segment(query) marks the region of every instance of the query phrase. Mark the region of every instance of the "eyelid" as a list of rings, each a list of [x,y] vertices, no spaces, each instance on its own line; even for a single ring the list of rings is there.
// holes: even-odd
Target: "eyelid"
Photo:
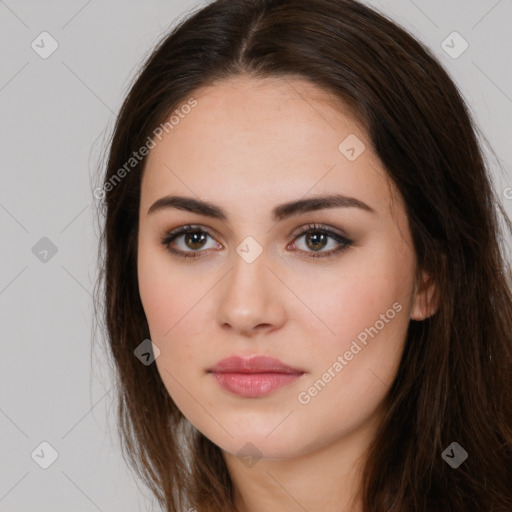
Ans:
[[[304,253],[304,257],[309,258],[327,258],[343,251],[354,244],[353,240],[346,235],[344,231],[338,228],[334,228],[320,223],[309,223],[298,228],[291,233],[288,238],[292,237],[291,245],[295,245],[297,239],[310,232],[322,232],[332,239],[338,244],[337,248],[326,251],[308,251],[298,250],[299,253]],[[195,224],[188,224],[177,227],[171,230],[167,230],[161,238],[161,243],[166,247],[169,252],[181,257],[185,259],[190,258],[202,257],[202,253],[207,253],[209,249],[200,249],[196,251],[184,251],[177,249],[172,249],[170,246],[175,239],[191,232],[199,232],[204,233],[216,241],[216,243],[222,245],[210,231],[217,232],[211,228]]]
[[[350,236],[344,231],[338,228],[336,228],[320,223],[311,222],[313,223],[308,223],[292,231],[289,236],[295,238],[309,231],[314,230],[323,231],[335,234],[342,238],[349,240]]]
[[[350,240],[350,236],[344,230],[320,223],[310,222],[295,229],[290,232],[287,237],[295,239],[297,237],[311,230],[316,230],[321,231],[332,232],[340,237]],[[215,229],[199,224],[185,224],[172,229],[164,230],[162,237],[162,242],[167,239],[193,230],[201,231],[205,232],[213,238],[220,237]]]
[[[184,235],[190,232],[201,232],[205,233],[213,239],[220,244],[216,239],[217,238],[216,231],[210,228],[206,227],[202,225],[194,224],[185,224],[187,225],[182,225],[170,230],[165,230],[161,238],[161,243],[166,246],[167,246],[173,241],[180,236]]]

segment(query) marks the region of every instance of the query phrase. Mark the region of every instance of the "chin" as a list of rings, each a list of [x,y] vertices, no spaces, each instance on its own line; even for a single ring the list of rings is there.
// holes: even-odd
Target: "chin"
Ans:
[[[235,456],[239,458],[242,462],[246,459],[255,461],[261,459],[289,459],[300,455],[308,451],[308,445],[305,444],[303,436],[301,441],[292,435],[286,430],[268,435],[271,430],[266,428],[264,432],[251,430],[237,431],[230,430],[232,437],[224,433],[221,437],[215,436],[206,436],[223,451]]]

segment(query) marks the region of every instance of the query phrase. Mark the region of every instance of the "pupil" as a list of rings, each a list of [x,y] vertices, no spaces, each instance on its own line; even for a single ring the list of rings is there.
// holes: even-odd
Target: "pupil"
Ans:
[[[312,249],[322,249],[325,245],[325,234],[309,234],[307,237],[308,246],[312,241]],[[205,234],[201,233],[188,233],[186,236],[186,242],[188,245],[190,241],[193,248],[199,248],[204,242]],[[194,241],[194,237],[199,237],[199,240],[195,239]]]
[[[188,233],[186,236],[186,241],[187,245],[188,243],[192,237],[199,237],[203,240],[198,241],[194,241],[193,240],[192,245],[197,245],[198,247],[195,246],[190,248],[200,248],[201,245],[204,241],[205,234],[203,233]]]
[[[325,234],[311,234],[307,236],[307,240],[308,244],[313,239],[314,239],[318,237],[323,237],[323,245],[320,247],[309,247],[315,249],[320,249],[324,247],[325,247]],[[318,240],[317,240],[313,242],[313,245],[316,245],[318,242]]]

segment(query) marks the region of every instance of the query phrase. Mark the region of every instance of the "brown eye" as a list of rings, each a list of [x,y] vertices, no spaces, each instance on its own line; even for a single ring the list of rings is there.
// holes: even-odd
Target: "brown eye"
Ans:
[[[200,256],[204,249],[207,238],[212,236],[206,231],[198,227],[190,226],[183,226],[166,234],[161,243],[172,253],[187,258],[194,258]],[[182,240],[183,246],[177,249],[171,245],[176,242]],[[217,248],[220,244],[216,244]]]
[[[306,234],[306,243],[308,247],[315,251],[323,249],[327,245],[329,236],[324,233],[313,232]]]
[[[342,251],[350,246],[353,242],[350,240],[331,230],[318,225],[308,225],[297,234],[295,236],[293,247],[297,247],[295,241],[305,236],[305,243],[306,249],[299,249],[308,257],[330,257]],[[327,251],[322,251],[329,243],[329,239],[332,239],[335,243],[335,248]]]
[[[184,234],[184,243],[190,248],[196,250],[201,248],[204,244],[205,239],[207,235],[201,232],[192,232]]]
[[[295,235],[294,241],[291,247],[293,251],[297,250],[297,242],[300,238],[305,237],[305,248],[299,248],[299,252],[302,253],[307,257],[328,257],[333,256],[349,247],[353,242],[341,235],[323,226],[311,224],[307,226]],[[208,237],[213,238],[209,232],[197,226],[182,226],[166,234],[161,243],[166,247],[169,252],[184,258],[191,258],[202,257],[203,253],[207,252],[208,247],[205,247]],[[221,249],[222,245],[215,241],[212,248]],[[332,241],[334,246],[331,250],[324,250]],[[182,246],[177,248],[178,242],[182,242]]]

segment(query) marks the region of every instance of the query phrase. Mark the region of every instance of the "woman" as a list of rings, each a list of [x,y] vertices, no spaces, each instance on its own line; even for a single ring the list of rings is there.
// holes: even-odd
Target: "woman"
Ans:
[[[299,511],[512,511],[511,271],[504,258],[498,214],[504,212],[495,196],[470,115],[457,88],[429,51],[393,22],[353,0],[216,0],[182,21],[155,49],[129,92],[117,120],[102,190],[106,216],[102,241],[105,323],[119,386],[119,413],[125,453],[166,511]]]

